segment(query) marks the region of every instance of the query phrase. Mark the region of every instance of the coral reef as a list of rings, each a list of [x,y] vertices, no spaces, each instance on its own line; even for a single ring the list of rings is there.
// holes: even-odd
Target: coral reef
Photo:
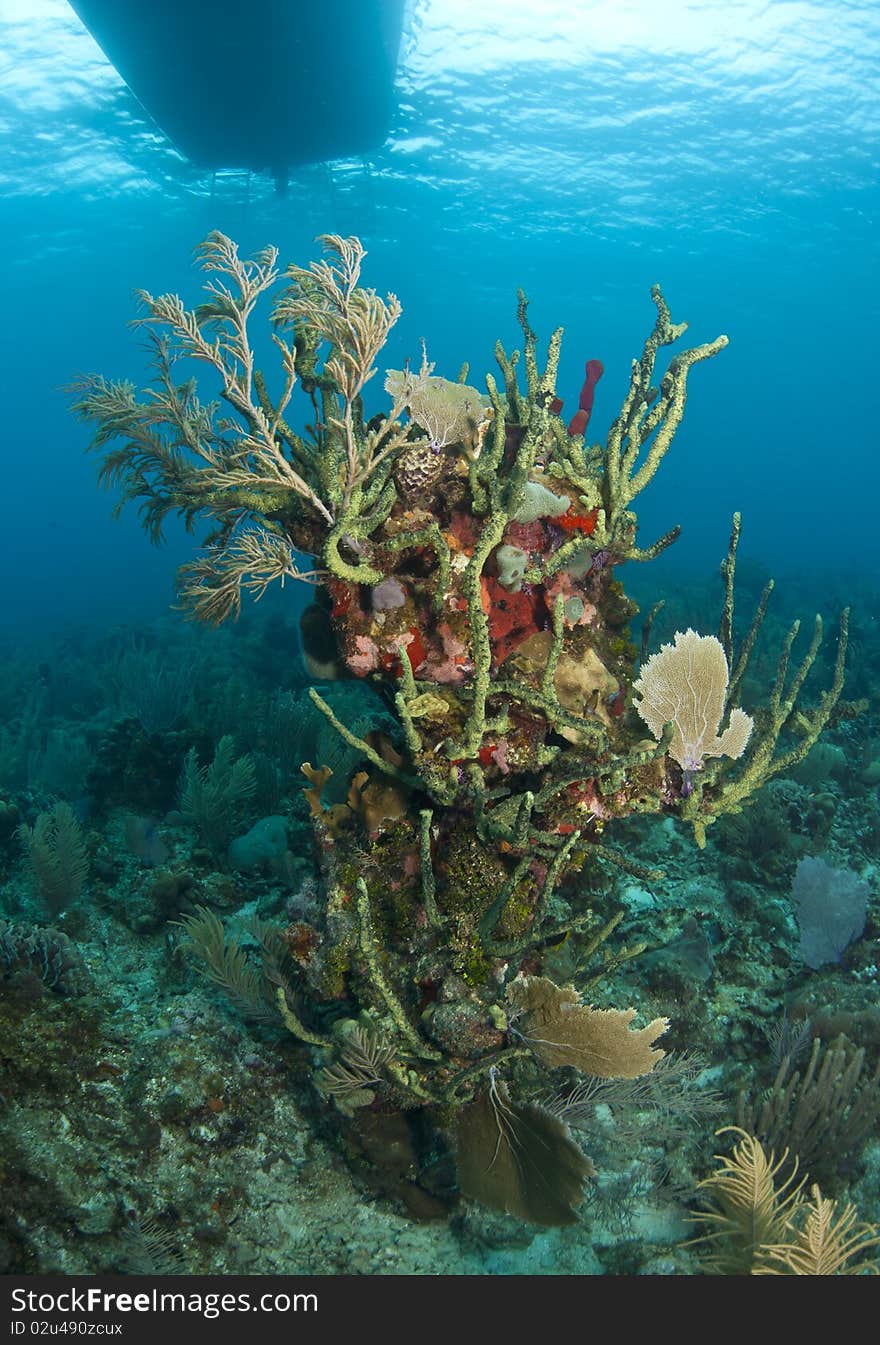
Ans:
[[[716,636],[681,633],[637,673],[630,624],[636,612],[617,575],[623,563],[651,561],[677,539],[677,525],[647,547],[637,545],[633,502],[654,477],[683,420],[690,369],[722,351],[726,337],[678,351],[658,373],[658,355],[683,337],[658,286],[651,293],[657,315],[604,446],[583,439],[601,366],[590,361],[578,416],[566,427],[555,385],[562,331],[553,332],[543,362],[521,293],[522,352],[495,347],[501,378],[486,376],[486,392],[436,376],[424,352],[420,369],[387,372],[390,407],[368,418],[363,397],[401,305],[359,284],[364,251],[358,239],[327,236],[325,260],[288,268],[270,314],[280,366],[275,388],[257,367],[249,324],[259,300],[281,280],[274,248],[243,261],[231,240],[212,233],[196,254],[210,278],[206,302],[189,311],[176,295],[142,296],[155,350],[156,386],[140,400],[132,385],[89,376],[76,386],[75,412],[94,426],[102,478],[139,503],[144,526],[155,540],[168,513],[212,520],[205,552],[181,570],[180,599],[194,617],[213,624],[239,614],[245,593],[259,599],[274,580],[301,579],[320,587],[310,618],[336,668],[376,686],[392,711],[355,725],[330,695],[311,687],[311,702],[349,754],[302,763],[324,888],[320,903],[286,931],[252,926],[262,962],[252,962],[209,911],[187,922],[189,941],[240,1006],[285,1026],[310,1054],[315,1089],[335,1106],[350,1147],[370,1161],[385,1134],[406,1142],[413,1197],[442,1205],[448,1190],[434,1178],[453,1147],[462,1191],[538,1225],[570,1223],[593,1168],[563,1118],[540,1102],[541,1091],[586,1076],[629,1079],[654,1069],[666,1018],[633,1030],[634,1009],[591,1005],[601,978],[636,950],[610,950],[616,920],[597,916],[604,869],[655,880],[658,874],[606,839],[627,816],[654,812],[690,822],[699,845],[715,819],[738,811],[767,780],[801,762],[829,722],[842,691],[847,629],[845,613],[830,683],[813,708],[802,707],[802,688],[821,648],[821,621],[794,675],[787,672],[798,623],[787,632],[767,706],[739,709],[739,696],[773,585],[766,586],[744,640],[734,649],[733,620],[738,514],[723,570],[726,590]],[[186,811],[216,850],[207,793],[222,784],[190,751]],[[705,687],[686,703],[677,672],[672,694],[648,694],[677,651],[702,660]],[[221,403],[200,400],[194,378],[178,382],[177,362],[200,361],[219,379]],[[572,947],[573,985],[554,984],[547,967],[564,943]],[[306,396],[312,422],[299,434],[287,419],[297,384]],[[243,769],[223,739],[224,772]]]
[[[56,929],[40,929],[8,921],[0,916],[0,982],[8,989],[32,997],[38,997],[47,989],[61,995],[75,995],[83,989],[87,982],[87,975],[78,951],[71,941],[63,932]]]

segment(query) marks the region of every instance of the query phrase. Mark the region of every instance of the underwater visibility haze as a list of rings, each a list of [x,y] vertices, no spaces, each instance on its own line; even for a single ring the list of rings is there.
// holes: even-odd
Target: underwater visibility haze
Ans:
[[[0,1273],[575,1275],[872,1274],[880,1263],[880,887],[880,678],[877,385],[880,13],[869,0],[527,3],[459,0],[109,4],[99,0],[0,0],[6,512],[6,616],[0,663]]]

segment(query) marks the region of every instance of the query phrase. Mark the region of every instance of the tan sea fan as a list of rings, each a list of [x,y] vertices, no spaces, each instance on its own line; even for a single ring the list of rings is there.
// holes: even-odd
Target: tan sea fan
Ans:
[[[596,1175],[593,1165],[574,1140],[565,1122],[537,1104],[512,1101],[504,1084],[491,1069],[488,1089],[460,1111],[456,1130],[458,1182],[463,1194],[489,1207],[502,1210],[522,1220],[546,1227],[571,1225],[577,1222],[577,1207],[583,1199],[585,1181]]]
[[[418,374],[407,370],[388,370],[384,387],[397,403],[406,405],[414,422],[427,433],[431,449],[435,451],[461,442],[472,449],[476,430],[484,419],[485,411],[479,391],[473,387],[432,374],[434,365],[428,363],[425,353]]]
[[[569,1065],[584,1073],[603,1078],[633,1078],[649,1073],[665,1053],[653,1044],[668,1027],[668,1019],[658,1017],[644,1028],[633,1030],[630,1026],[636,1010],[598,1009],[582,1004],[578,992],[572,987],[559,987],[546,977],[521,976],[508,987],[508,999],[514,1011],[523,1015],[518,1032],[540,1059],[551,1068]]]

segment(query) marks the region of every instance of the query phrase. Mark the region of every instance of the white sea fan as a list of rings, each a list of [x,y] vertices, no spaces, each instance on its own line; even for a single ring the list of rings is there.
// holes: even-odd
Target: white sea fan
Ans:
[[[744,752],[753,728],[753,719],[739,707],[730,711],[728,725],[719,736],[718,731],[724,714],[730,672],[724,649],[717,637],[700,635],[692,629],[674,634],[674,644],[666,644],[646,661],[632,688],[641,699],[634,706],[658,741],[666,724],[671,722],[674,727],[669,753],[687,773],[701,769],[706,758],[724,755],[738,759]]]

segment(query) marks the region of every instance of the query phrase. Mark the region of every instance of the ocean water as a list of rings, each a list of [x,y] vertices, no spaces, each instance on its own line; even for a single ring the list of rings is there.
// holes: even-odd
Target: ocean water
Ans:
[[[496,338],[515,341],[515,289],[526,288],[541,333],[561,323],[567,329],[560,385],[575,404],[584,359],[600,356],[607,370],[593,424],[601,432],[616,413],[632,358],[652,318],[650,284],[661,282],[675,317],[701,341],[726,331],[731,347],[694,382],[686,426],[644,509],[644,530],[682,521],[681,566],[709,565],[720,552],[732,508],[744,511],[747,545],[773,568],[864,575],[876,569],[876,434],[866,410],[877,312],[877,17],[872,4],[586,4],[547,6],[538,22],[529,4],[417,4],[408,16],[396,82],[398,104],[388,142],[369,159],[308,166],[279,200],[270,181],[226,171],[215,184],[186,164],[151,124],[65,2],[46,0],[4,5],[2,189],[9,321],[3,374],[17,394],[4,432],[14,452],[16,506],[3,539],[26,581],[15,585],[6,620],[52,622],[105,606],[114,616],[126,612],[129,585],[158,611],[182,548],[159,557],[143,550],[131,519],[121,529],[110,522],[59,390],[80,369],[138,378],[144,365],[136,342],[123,336],[135,286],[158,292],[191,287],[190,252],[210,228],[220,228],[248,249],[274,242],[286,259],[310,257],[317,232],[359,233],[369,250],[369,281],[400,296],[405,311],[390,352],[397,365],[425,338],[438,369],[488,371]]]
[[[364,154],[291,167],[284,183],[230,161],[209,169],[191,163],[152,121],[66,0],[0,0],[0,233],[3,243],[3,653],[2,918],[68,931],[97,983],[76,1049],[108,1061],[102,1089],[111,1089],[120,1034],[131,1031],[149,1105],[127,1152],[107,1112],[112,1175],[84,1199],[66,1186],[64,1152],[53,1148],[38,1064],[47,1040],[14,1065],[33,1088],[33,1111],[4,1130],[19,1214],[4,1230],[4,1270],[80,1272],[128,1268],[382,1273],[428,1266],[439,1273],[698,1273],[693,1254],[674,1251],[687,1236],[688,1185],[710,1170],[713,1125],[736,1122],[736,1094],[761,1082],[759,1032],[795,1000],[802,1016],[850,1015],[836,1024],[865,1055],[864,1080],[877,1063],[877,922],[880,752],[878,599],[880,446],[876,415],[880,188],[880,8],[870,0],[482,0],[418,0],[406,5],[387,138]],[[130,329],[136,288],[199,300],[192,251],[211,229],[227,233],[247,253],[274,243],[284,265],[318,257],[317,234],[359,235],[367,251],[364,283],[399,296],[404,312],[380,358],[382,370],[420,361],[422,339],[438,373],[482,385],[497,341],[517,345],[516,288],[524,288],[539,338],[565,327],[557,391],[573,415],[588,358],[603,361],[588,437],[604,439],[654,317],[650,288],[656,281],[694,343],[728,335],[728,348],[692,371],[684,425],[638,508],[643,545],[681,523],[677,545],[623,581],[644,608],[666,597],[665,639],[716,609],[732,511],[742,511],[741,571],[747,595],[778,579],[764,682],[789,619],[822,610],[831,633],[842,604],[854,608],[847,697],[862,704],[826,734],[826,753],[748,812],[752,833],[725,833],[700,854],[666,831],[632,831],[633,854],[669,866],[664,896],[634,877],[621,897],[634,941],[641,920],[652,949],[678,944],[679,969],[628,983],[641,1008],[676,1018],[726,1099],[686,1174],[655,1204],[644,1172],[645,1207],[549,1233],[506,1229],[471,1214],[422,1225],[388,1178],[367,1194],[338,1166],[328,1195],[307,1120],[275,1143],[294,1154],[302,1205],[286,1208],[261,1117],[239,1118],[260,1178],[250,1198],[277,1221],[261,1243],[251,1227],[224,1240],[240,1180],[218,1147],[224,1190],[211,1202],[187,1155],[233,1107],[219,1064],[223,1032],[257,1088],[277,1079],[271,1039],[248,1030],[166,953],[166,921],[205,903],[231,919],[252,897],[233,876],[225,888],[204,857],[144,858],[146,841],[125,819],[143,814],[154,828],[179,805],[175,785],[190,746],[204,764],[224,733],[238,734],[236,749],[271,756],[269,717],[304,688],[295,623],[311,592],[287,584],[234,629],[194,636],[174,609],[174,575],[200,542],[171,518],[163,547],[151,548],[131,505],[115,520],[64,387],[89,371],[145,385],[148,358],[143,333]],[[857,956],[816,972],[799,963],[791,883],[803,857],[821,858],[867,887],[869,909]],[[70,909],[46,912],[29,889],[18,831],[61,798],[73,807],[87,836],[91,879]],[[160,745],[129,792],[106,737],[131,714],[144,680],[162,681],[171,667],[201,688],[194,702],[156,709]],[[825,1181],[878,1220],[877,1109],[845,1172]],[[268,877],[261,913],[303,915],[309,867],[306,816],[297,819],[296,872],[272,907]],[[196,894],[155,896],[131,916],[158,868]],[[202,1024],[216,1058],[181,1064],[181,1044]],[[260,794],[263,815],[292,810],[290,776]],[[47,1159],[46,1214],[25,1193],[40,1150]],[[776,960],[777,979],[760,986],[748,957]],[[158,1133],[187,1128],[175,1161]],[[150,1156],[141,1186],[131,1164],[139,1143]],[[380,377],[367,390],[368,413],[383,408]],[[306,1094],[300,1066],[288,1066],[293,1094]],[[245,97],[229,63],[228,104]],[[700,1016],[710,986],[715,1022]],[[245,31],[235,60],[249,60]],[[817,665],[827,686],[831,654]]]

